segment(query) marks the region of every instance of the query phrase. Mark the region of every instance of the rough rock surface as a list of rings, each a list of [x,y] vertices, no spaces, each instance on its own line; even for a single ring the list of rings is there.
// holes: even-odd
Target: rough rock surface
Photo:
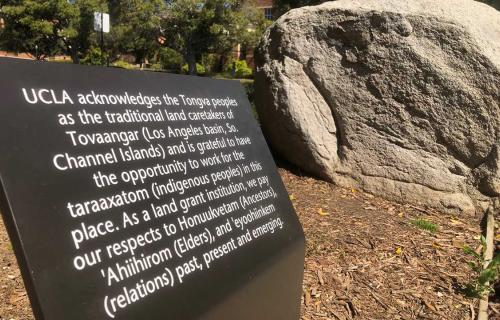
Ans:
[[[256,51],[256,103],[263,129],[273,147],[288,160],[305,170],[324,179],[401,201],[431,206],[448,212],[475,212],[500,195],[500,12],[483,4],[467,0],[421,0],[417,1],[385,0],[341,0],[312,7],[306,7],[290,11],[274,23],[267,31]]]

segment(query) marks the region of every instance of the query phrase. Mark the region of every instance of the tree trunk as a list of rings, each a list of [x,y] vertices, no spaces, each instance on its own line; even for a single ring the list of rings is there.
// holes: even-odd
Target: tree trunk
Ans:
[[[225,59],[225,55],[223,54],[219,54],[219,57],[215,72],[223,72],[224,70]]]
[[[186,49],[186,54],[185,58],[188,66],[188,74],[191,75],[195,75],[197,74],[196,65],[196,57],[194,52],[192,49],[191,45],[189,44]]]
[[[73,48],[70,48],[72,62],[75,64],[79,64],[80,62],[80,60],[78,54],[78,50],[77,52],[76,48],[72,47]]]
[[[141,70],[143,67],[144,60],[144,56],[141,50],[135,50],[134,54],[135,58],[135,64],[138,64],[140,67]]]
[[[239,60],[246,60],[247,52],[247,46],[243,44],[242,46],[241,44],[239,56]]]

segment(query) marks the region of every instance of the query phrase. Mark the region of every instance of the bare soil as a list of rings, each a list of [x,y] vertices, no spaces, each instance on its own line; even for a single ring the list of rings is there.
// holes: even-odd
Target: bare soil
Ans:
[[[462,247],[466,245],[479,250],[480,218],[447,215],[415,206],[397,204],[351,189],[342,188],[280,168],[280,172],[304,229],[306,237],[306,258],[302,302],[302,320],[387,319],[474,319],[477,311],[477,302],[465,297],[460,289],[471,280],[472,274],[468,265],[471,258],[463,253]],[[0,320],[32,320],[33,316],[16,261],[4,227],[0,221]],[[425,219],[437,225],[439,229],[435,232],[423,230],[411,223],[416,219]],[[490,303],[490,319],[500,319],[500,304]]]

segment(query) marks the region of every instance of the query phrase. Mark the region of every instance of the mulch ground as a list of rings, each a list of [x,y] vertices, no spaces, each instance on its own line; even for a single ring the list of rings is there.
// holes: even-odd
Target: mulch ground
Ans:
[[[283,169],[279,169],[304,229],[306,237],[306,255],[302,305],[302,320],[325,319],[475,319],[478,303],[465,297],[461,288],[472,280],[471,270],[467,263],[472,259],[463,253],[464,244],[479,251],[480,219],[448,215],[410,205],[402,205],[381,199],[354,189],[345,189],[308,177],[299,176]],[[440,227],[433,233],[417,227],[411,222],[422,218]],[[490,319],[500,319],[499,306],[491,303]]]
[[[477,311],[477,303],[463,296],[461,288],[472,279],[468,262],[472,259],[463,253],[464,244],[479,250],[480,220],[475,218],[448,215],[413,206],[394,203],[351,189],[341,188],[309,177],[297,175],[285,169],[279,169],[280,173],[287,188],[306,235],[306,254],[302,304],[302,320],[387,319],[474,319]],[[4,228],[0,221],[0,320],[24,320],[33,319],[32,313],[13,252]],[[412,223],[416,219],[425,219],[439,226],[435,233],[418,228]],[[500,304],[491,303],[490,308],[490,319],[500,319]]]

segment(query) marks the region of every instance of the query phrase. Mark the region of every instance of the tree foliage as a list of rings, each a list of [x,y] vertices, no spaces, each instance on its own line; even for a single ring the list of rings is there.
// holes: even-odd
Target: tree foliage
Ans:
[[[250,28],[245,30],[239,36],[238,42],[242,47],[242,52],[245,53],[248,48],[255,48],[266,28],[270,26],[272,22],[264,17],[262,9],[257,8],[253,2],[248,1],[241,7],[241,13],[243,17],[247,22]],[[244,59],[245,57],[241,55],[240,59]]]
[[[274,0],[274,5],[276,9],[278,16],[283,14],[291,9],[297,8],[305,6],[311,6],[321,4],[327,0]],[[499,10],[500,10],[500,0],[475,0],[477,1],[485,3]]]
[[[306,6],[311,6],[320,4],[326,1],[324,0],[274,0],[274,5],[278,16],[279,16],[283,14],[292,9],[301,7]]]
[[[264,30],[269,24],[259,9],[248,0],[70,0],[0,0],[0,16],[5,22],[5,27],[0,29],[0,47],[9,51],[29,53],[39,59],[60,54],[70,56],[75,63],[93,63],[109,57],[113,61],[119,60],[123,55],[134,55],[136,64],[141,64],[147,60],[180,69],[183,63],[187,62],[189,74],[194,74],[196,70],[196,62],[217,61],[218,70],[222,70],[222,57],[229,57],[236,45],[240,44],[243,49],[253,47]],[[109,12],[111,23],[111,33],[105,35],[105,50],[99,50],[99,36],[93,29],[94,12]],[[184,61],[172,63],[168,62],[173,52],[179,53]],[[175,51],[164,51],[165,47]]]
[[[158,51],[159,47],[158,39],[160,35],[160,26],[161,16],[165,11],[165,2],[162,0],[112,0],[109,5],[112,25],[110,36],[113,50],[116,56],[119,53],[126,53],[134,55],[136,59],[136,63],[142,64],[146,58],[150,58]]]
[[[0,14],[5,22],[5,27],[0,33],[0,44],[8,50],[16,52],[27,52],[39,59],[49,55],[64,54],[71,56],[74,62],[78,62],[81,57],[91,46],[90,35],[93,29],[93,13],[104,9],[101,5],[99,0],[80,0],[71,5],[67,0],[18,0],[16,1],[2,1]]]
[[[500,10],[500,0],[479,0],[479,1],[489,5],[497,9],[498,10]]]
[[[234,46],[242,40],[251,38],[248,33],[254,32],[252,22],[257,20],[247,9],[246,3],[238,0],[207,0],[203,1],[191,0],[176,0],[169,3],[162,19],[162,28],[164,39],[164,45],[173,49],[182,54],[188,66],[188,74],[196,74],[196,61],[200,60],[202,55],[209,53],[218,53],[223,54],[231,51]]]
[[[5,49],[16,52],[29,52],[38,59],[57,54],[63,54],[71,56],[74,62],[78,63],[82,57],[86,57],[92,47],[98,46],[98,35],[93,31],[94,12],[108,12],[108,5],[111,9],[112,34],[106,36],[107,49],[113,54],[122,53],[129,53],[135,55],[138,62],[142,61],[158,48],[157,38],[160,31],[160,16],[165,6],[163,0],[75,0],[70,2],[66,0],[4,0],[0,3],[1,7],[0,15],[5,21],[5,27],[0,34],[0,44]]]

